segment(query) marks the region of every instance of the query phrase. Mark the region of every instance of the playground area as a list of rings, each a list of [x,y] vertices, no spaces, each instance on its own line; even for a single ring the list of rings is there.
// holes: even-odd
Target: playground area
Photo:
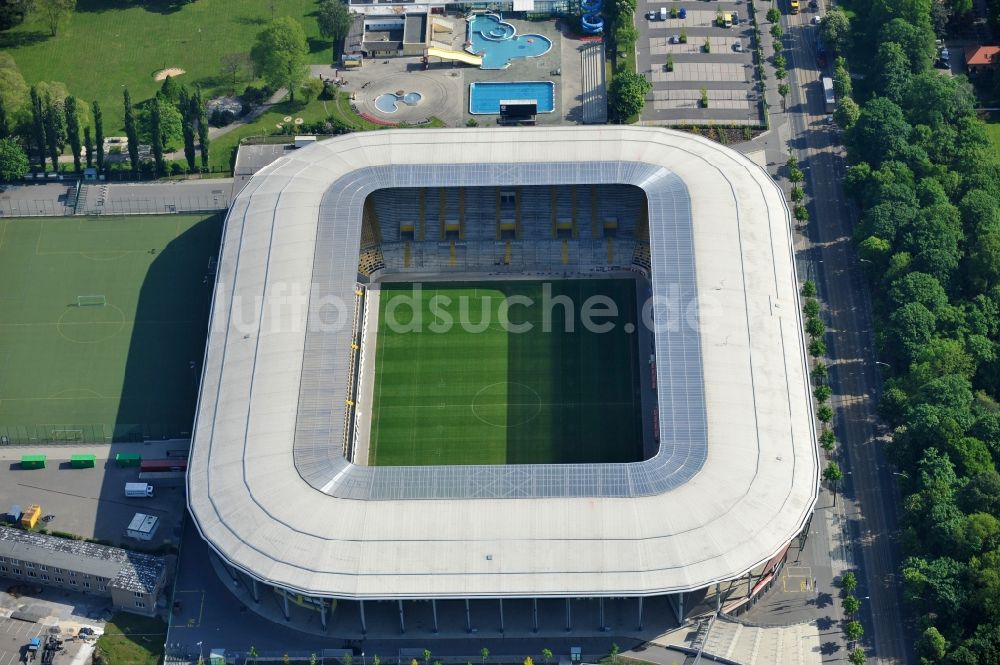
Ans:
[[[563,25],[555,20],[527,21],[503,17],[502,22],[493,15],[479,15],[472,19],[479,30],[473,30],[466,18],[449,16],[446,21],[454,26],[449,32],[435,31],[432,44],[420,55],[366,58],[363,66],[335,72],[324,66],[313,66],[313,76],[337,77],[347,81],[343,89],[351,95],[356,108],[365,118],[377,123],[419,125],[436,116],[447,126],[464,126],[472,122],[481,125],[495,124],[497,115],[470,112],[470,85],[474,83],[493,83],[522,84],[528,82],[546,82],[545,112],[539,111],[538,124],[565,124],[582,121],[584,100],[594,98],[592,76],[585,75],[586,63],[592,60],[593,44],[570,35]],[[481,41],[487,48],[483,56],[470,53]],[[469,43],[471,33],[480,35]],[[600,81],[600,95],[605,94]]]

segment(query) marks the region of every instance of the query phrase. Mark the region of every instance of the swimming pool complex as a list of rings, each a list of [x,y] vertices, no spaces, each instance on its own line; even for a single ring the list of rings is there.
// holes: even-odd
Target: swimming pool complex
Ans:
[[[513,100],[536,100],[538,113],[550,113],[554,111],[554,83],[550,81],[528,81],[526,82],[474,82],[470,84],[470,114],[500,114],[500,101]]]
[[[538,57],[548,52],[552,46],[551,40],[539,34],[516,35],[516,29],[512,24],[503,22],[499,16],[492,14],[478,14],[468,21],[468,45],[465,50],[482,57],[481,69],[503,69],[509,66],[512,60],[522,58]]]

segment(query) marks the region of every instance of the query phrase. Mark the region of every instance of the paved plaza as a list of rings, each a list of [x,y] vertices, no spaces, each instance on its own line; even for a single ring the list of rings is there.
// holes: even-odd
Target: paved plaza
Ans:
[[[696,124],[761,125],[760,106],[753,60],[752,26],[748,19],[748,6],[742,2],[713,2],[708,10],[703,2],[684,0],[666,3],[643,0],[637,10],[637,25],[640,35],[637,45],[637,69],[649,79],[653,86],[641,118],[641,124],[666,126]],[[660,7],[686,9],[686,18],[669,18],[665,20],[649,20],[647,12],[659,13]],[[724,13],[736,13],[740,19],[739,24],[729,28],[719,27],[715,22],[720,11]],[[703,88],[708,98],[707,108],[701,102]]]

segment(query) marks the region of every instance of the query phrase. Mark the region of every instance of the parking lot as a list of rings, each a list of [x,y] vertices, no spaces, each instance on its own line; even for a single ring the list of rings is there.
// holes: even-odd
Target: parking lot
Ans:
[[[177,544],[180,536],[180,526],[184,508],[183,477],[166,481],[139,481],[139,468],[117,468],[113,459],[116,452],[137,452],[150,459],[166,457],[168,449],[186,450],[188,442],[179,443],[159,442],[147,444],[115,444],[111,446],[42,446],[32,449],[13,447],[0,449],[0,508],[4,513],[13,504],[25,509],[34,503],[41,506],[42,514],[51,518],[38,524],[49,531],[58,531],[101,540],[133,549],[151,549],[163,544]],[[126,528],[137,511],[160,517],[160,525],[152,541],[144,542],[126,538]],[[125,498],[124,491],[125,482],[148,482],[154,486],[154,496],[150,498]],[[36,452],[48,456],[46,468],[29,470],[20,469],[20,455]],[[97,463],[95,468],[71,469],[68,461],[71,453],[96,453]]]
[[[22,661],[25,648],[30,639],[40,635],[45,628],[37,623],[8,619],[0,619],[0,665],[15,665]]]
[[[761,123],[759,98],[753,61],[752,28],[748,14],[748,7],[743,1],[729,2],[685,0],[652,2],[645,0],[639,4],[636,20],[640,36],[637,45],[637,69],[649,79],[653,87],[642,115],[643,124],[682,125],[698,124],[757,125]],[[734,25],[727,28],[717,24],[718,13],[735,15]],[[702,105],[702,89],[707,93],[708,107]],[[661,10],[665,6],[667,18],[663,20]]]

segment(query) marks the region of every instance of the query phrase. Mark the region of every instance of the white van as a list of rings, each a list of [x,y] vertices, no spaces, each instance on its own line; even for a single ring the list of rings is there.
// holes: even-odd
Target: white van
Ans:
[[[661,7],[659,11],[659,19],[662,21],[666,21],[668,18],[668,11],[666,7]]]
[[[154,489],[152,485],[145,483],[125,483],[125,496],[131,498],[145,498],[153,496]]]

